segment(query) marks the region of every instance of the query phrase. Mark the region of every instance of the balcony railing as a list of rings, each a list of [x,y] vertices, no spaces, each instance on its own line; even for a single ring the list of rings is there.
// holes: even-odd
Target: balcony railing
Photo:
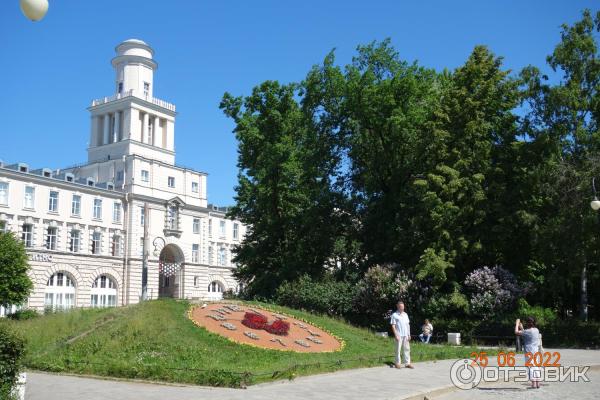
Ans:
[[[175,105],[166,101],[139,93],[132,89],[122,93],[118,93],[111,96],[93,100],[92,103],[92,107],[129,97],[134,97],[139,98],[174,112],[176,111]]]

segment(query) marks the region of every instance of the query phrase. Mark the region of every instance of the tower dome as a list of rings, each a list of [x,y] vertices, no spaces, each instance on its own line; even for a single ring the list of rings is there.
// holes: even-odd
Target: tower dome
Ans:
[[[153,59],[154,51],[148,44],[141,40],[137,39],[128,39],[116,46],[116,55],[111,62],[116,74],[116,92],[122,94],[132,91],[141,97],[152,97],[153,75],[158,66]]]

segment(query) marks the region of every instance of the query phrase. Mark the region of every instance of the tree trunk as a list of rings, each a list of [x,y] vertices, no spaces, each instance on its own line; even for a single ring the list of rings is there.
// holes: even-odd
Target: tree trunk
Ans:
[[[587,283],[587,269],[586,265],[584,265],[581,272],[581,291],[580,318],[584,321],[588,321],[588,306]]]

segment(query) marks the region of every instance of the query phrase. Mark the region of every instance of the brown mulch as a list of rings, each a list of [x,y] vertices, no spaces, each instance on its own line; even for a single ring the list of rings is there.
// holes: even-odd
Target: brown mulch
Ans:
[[[289,316],[279,314],[255,307],[250,307],[225,303],[213,303],[205,307],[197,306],[191,311],[190,316],[195,324],[206,329],[211,332],[224,336],[236,342],[268,349],[287,350],[298,352],[331,352],[341,349],[341,343],[329,333],[317,327]],[[245,312],[257,312],[265,316],[270,323],[277,319],[282,319],[290,324],[289,332],[286,336],[275,335],[263,330],[252,329],[242,324]],[[230,330],[223,326],[224,322],[230,324],[236,329]],[[221,316],[225,320],[214,320],[210,315]],[[309,346],[309,348],[295,342],[299,339]],[[258,338],[247,337],[246,332],[255,334]],[[232,310],[226,307],[238,307],[239,311]],[[316,343],[307,338],[311,338],[322,343]]]

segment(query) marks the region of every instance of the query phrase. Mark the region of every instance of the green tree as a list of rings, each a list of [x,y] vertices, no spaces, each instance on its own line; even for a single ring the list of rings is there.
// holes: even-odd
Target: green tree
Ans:
[[[586,286],[598,288],[600,251],[600,227],[598,217],[589,207],[591,192],[591,178],[600,172],[600,128],[600,56],[595,35],[600,29],[600,12],[595,17],[586,9],[581,20],[570,26],[562,25],[561,40],[546,61],[560,81],[556,84],[549,84],[549,78],[534,67],[528,67],[522,73],[529,109],[524,122],[524,128],[532,140],[532,145],[546,156],[534,167],[539,183],[537,193],[538,203],[537,214],[541,222],[533,241],[536,273],[543,276],[544,284],[542,294],[548,303],[557,308],[579,309],[582,318],[587,319],[587,295],[582,289]],[[596,303],[600,299],[599,294],[594,292]],[[586,284],[590,276],[592,284]]]
[[[357,55],[345,71],[345,89],[339,102],[343,104],[343,117],[339,118],[341,131],[345,134],[344,145],[347,149],[349,164],[346,180],[351,183],[350,195],[354,202],[354,215],[360,222],[359,234],[366,263],[363,270],[375,264],[396,263],[403,268],[408,268],[416,263],[415,244],[422,240],[421,231],[413,229],[413,220],[418,204],[412,185],[424,172],[428,158],[434,156],[436,149],[431,146],[438,138],[432,122],[439,107],[440,88],[443,84],[434,71],[402,61],[388,40],[359,47]]]
[[[518,84],[502,67],[501,58],[495,57],[485,46],[477,46],[464,65],[451,74],[442,94],[441,109],[436,116],[435,126],[439,133],[434,157],[428,159],[426,176],[414,183],[420,188],[420,209],[417,213],[418,223],[415,227],[423,232],[426,239],[421,245],[423,249],[418,263],[420,276],[431,275],[439,281],[446,278],[445,270],[453,271],[450,277],[461,278],[481,263],[493,264],[502,261],[496,243],[502,240],[512,240],[509,236],[498,237],[502,222],[500,217],[511,212],[503,198],[507,188],[507,178],[512,170],[513,146],[516,141],[516,116],[512,113],[519,100]]]
[[[242,244],[236,249],[234,261],[239,265],[234,275],[246,286],[247,295],[254,296],[273,297],[278,286],[285,281],[291,282],[306,274],[312,277],[320,277],[325,271],[325,266],[330,263],[339,224],[334,221],[341,216],[337,211],[335,197],[331,191],[330,173],[332,156],[312,118],[302,108],[297,99],[299,95],[299,84],[281,85],[277,82],[267,81],[255,88],[250,96],[243,98],[225,94],[220,105],[226,115],[232,118],[236,124],[234,131],[239,142],[238,162],[239,172],[236,190],[236,204],[229,214],[249,226],[249,230]]]
[[[23,304],[27,299],[32,288],[32,283],[27,273],[29,268],[28,261],[28,257],[22,242],[15,238],[12,233],[0,232],[0,305],[5,306]]]

